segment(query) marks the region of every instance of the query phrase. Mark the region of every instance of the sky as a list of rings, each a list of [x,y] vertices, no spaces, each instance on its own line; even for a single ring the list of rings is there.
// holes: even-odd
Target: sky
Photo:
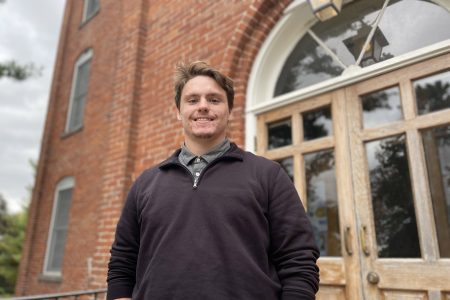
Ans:
[[[36,76],[23,81],[16,81],[6,78],[0,79],[0,192],[7,201],[9,212],[19,212],[28,201],[29,193],[26,187],[34,184],[34,172],[29,162],[31,160],[38,162],[39,153],[50,90],[57,47],[64,9],[65,0],[8,0],[0,2],[0,62],[14,60],[18,63],[23,65],[31,63],[42,69],[40,76]]]

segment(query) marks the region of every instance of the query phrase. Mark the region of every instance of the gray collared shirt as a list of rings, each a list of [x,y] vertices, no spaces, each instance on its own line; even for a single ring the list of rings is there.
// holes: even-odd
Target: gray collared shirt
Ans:
[[[194,177],[196,183],[203,169],[211,162],[215,159],[223,155],[230,147],[230,141],[226,138],[222,143],[212,149],[208,152],[201,156],[197,156],[191,153],[188,149],[184,143],[182,147],[181,151],[178,156],[180,163],[187,167],[190,172]]]

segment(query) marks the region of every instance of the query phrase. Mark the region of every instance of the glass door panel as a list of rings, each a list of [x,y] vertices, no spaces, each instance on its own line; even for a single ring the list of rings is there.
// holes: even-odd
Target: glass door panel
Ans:
[[[303,140],[305,141],[312,140],[323,137],[330,136],[333,134],[332,127],[333,127],[331,115],[331,108],[328,106],[315,110],[306,112],[302,114],[303,124],[303,134],[304,132]]]
[[[410,179],[405,139],[405,135],[401,135],[392,137],[366,143],[366,149],[370,182],[372,205],[376,237],[378,257],[383,258],[417,258],[421,256],[413,198]]]
[[[370,128],[384,125],[395,121],[402,120],[403,116],[400,98],[400,91],[399,87],[394,87],[367,94],[361,97],[363,113],[363,128]]]
[[[322,256],[341,256],[341,241],[339,221],[338,201],[337,196],[335,169],[335,159],[333,150],[324,150],[304,155],[305,166],[306,186],[308,209],[308,214],[312,223],[315,236],[317,242]]]
[[[450,109],[450,71],[431,76],[428,76],[422,79],[414,81],[414,88],[416,99],[417,110],[419,115],[426,114],[432,112],[446,109]]]
[[[285,120],[279,121],[273,123],[267,124],[268,136],[268,149],[274,149],[280,147],[286,146],[292,144],[291,121],[290,118]]]
[[[440,255],[441,258],[450,258],[450,125],[445,125],[440,127],[423,130],[421,134],[423,143],[427,166],[428,176],[429,183],[432,201]]]

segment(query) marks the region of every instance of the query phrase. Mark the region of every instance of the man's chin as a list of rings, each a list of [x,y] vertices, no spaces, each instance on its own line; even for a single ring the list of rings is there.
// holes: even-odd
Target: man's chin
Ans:
[[[198,139],[209,139],[213,138],[213,134],[208,133],[205,133],[201,134],[194,134],[194,137]]]

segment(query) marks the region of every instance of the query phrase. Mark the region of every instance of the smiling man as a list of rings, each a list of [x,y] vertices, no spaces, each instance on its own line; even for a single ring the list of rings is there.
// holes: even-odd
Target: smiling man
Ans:
[[[108,290],[107,299],[113,299],[236,300],[269,300],[314,299],[318,289],[319,277],[316,261],[319,255],[309,221],[293,184],[278,164],[240,149],[225,136],[234,100],[234,89],[232,80],[204,62],[196,62],[177,67],[175,82],[175,101],[177,108],[177,116],[183,126],[185,141],[181,148],[165,161],[147,170],[136,180],[130,191],[117,227],[115,240],[112,246],[108,274]]]

